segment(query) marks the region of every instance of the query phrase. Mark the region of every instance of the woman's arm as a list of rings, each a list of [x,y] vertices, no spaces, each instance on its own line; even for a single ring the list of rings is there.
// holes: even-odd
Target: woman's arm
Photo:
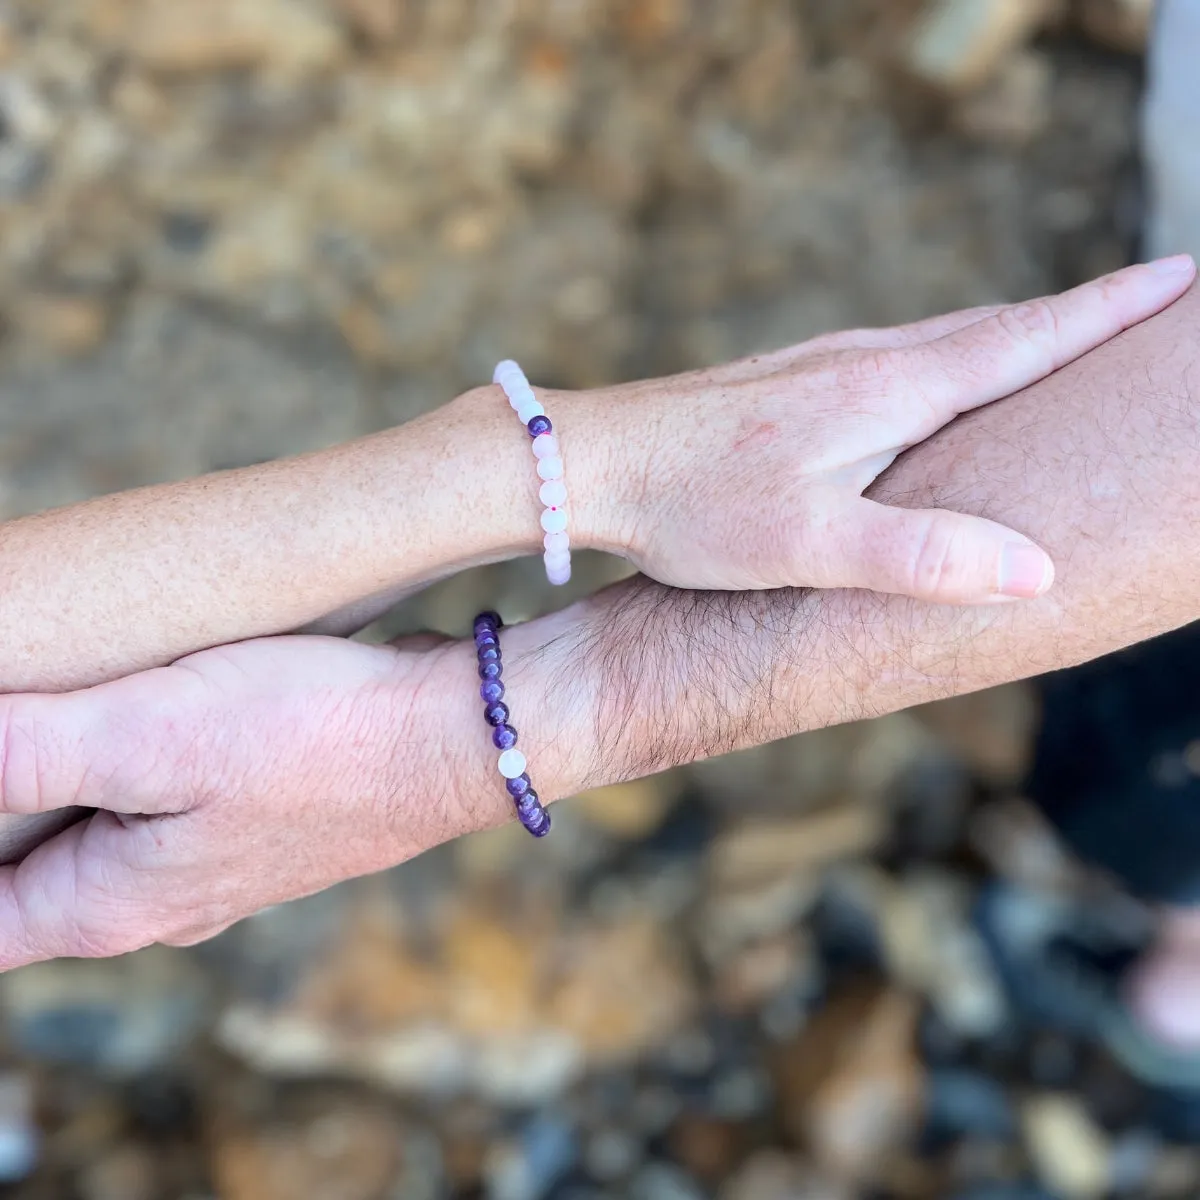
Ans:
[[[344,634],[367,623],[408,591],[469,566],[541,550],[532,457],[510,409],[491,391],[480,389],[400,428],[292,459],[114,495],[0,525],[0,692],[72,690],[166,663],[205,647],[298,629]],[[603,440],[589,429],[592,409],[577,396],[554,398],[578,444],[596,449]],[[581,491],[602,491],[587,480],[593,455],[572,454],[571,471]],[[580,540],[589,541],[587,508],[574,513]]]
[[[1038,379],[1175,300],[1194,278],[1187,259],[1129,269],[1056,297],[1009,307],[953,314],[906,328],[841,333],[709,371],[589,393],[542,392],[566,456],[571,536],[575,545],[624,553],[654,577],[682,587],[771,588],[786,584],[864,587],[959,603],[1033,596],[1048,586],[1053,568],[1027,537],[995,523],[943,510],[918,512],[870,503],[861,492],[899,453],[957,417]],[[537,481],[528,439],[496,388],[484,388],[399,429],[296,459],[113,496],[0,526],[0,692],[69,690],[116,678],[216,645],[295,630],[343,634],[368,622],[404,592],[465,567],[541,550]]]

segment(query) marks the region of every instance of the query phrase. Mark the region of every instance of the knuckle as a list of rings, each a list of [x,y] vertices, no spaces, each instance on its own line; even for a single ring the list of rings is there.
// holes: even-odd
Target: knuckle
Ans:
[[[4,700],[0,705],[0,793],[5,811],[29,816],[43,811],[48,752],[46,729],[36,712],[36,700],[29,704],[19,704],[12,700]]]
[[[847,356],[845,368],[846,382],[853,387],[866,387],[872,389],[890,386],[901,373],[900,352],[893,347],[877,347],[862,348]]]
[[[909,581],[915,594],[926,596],[944,596],[951,592],[959,573],[959,539],[951,523],[933,517],[925,521],[914,541],[909,561]]]
[[[1061,324],[1057,308],[1046,299],[1038,299],[1004,308],[997,313],[995,319],[1005,333],[1014,339],[1047,348],[1059,340]]]

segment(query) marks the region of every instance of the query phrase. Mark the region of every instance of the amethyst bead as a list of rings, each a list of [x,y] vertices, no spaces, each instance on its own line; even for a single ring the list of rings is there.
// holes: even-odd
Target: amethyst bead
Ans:
[[[550,832],[551,826],[551,819],[549,814],[536,797],[536,793],[531,792],[517,804],[517,815],[522,824],[534,837],[541,838]],[[534,798],[531,804],[527,803],[530,797]]]
[[[549,418],[544,415],[539,415],[532,418],[527,425],[527,429],[531,437],[535,438],[541,435],[551,433],[553,429],[552,423]]]
[[[490,644],[477,649],[477,657],[480,664],[487,662],[501,662],[501,654],[498,645]]]
[[[508,706],[500,701],[488,705],[484,713],[485,719],[490,726],[497,727],[507,723],[510,716],[510,711]]]
[[[510,795],[515,799],[519,799],[528,793],[531,788],[531,780],[528,774],[525,773],[512,779],[506,780],[506,787]]]
[[[484,629],[482,632],[475,634],[474,640],[477,650],[481,650],[487,648],[498,648],[499,644],[498,637],[495,631],[490,629]]]
[[[505,693],[504,684],[498,679],[487,679],[481,684],[480,695],[485,704],[492,705],[501,700]]]
[[[499,750],[504,751],[512,748],[517,744],[518,738],[517,730],[507,724],[501,724],[494,729],[492,737],[494,746]]]
[[[480,614],[475,618],[473,627],[476,635],[486,629],[494,632],[504,626],[501,617],[496,612],[488,610]]]
[[[485,661],[480,663],[478,669],[479,677],[483,680],[499,680],[502,673],[502,664],[498,661]]]

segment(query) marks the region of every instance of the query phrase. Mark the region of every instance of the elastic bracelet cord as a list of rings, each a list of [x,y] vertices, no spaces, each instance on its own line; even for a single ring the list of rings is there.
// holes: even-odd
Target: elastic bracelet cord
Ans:
[[[567,493],[564,481],[564,466],[558,439],[543,406],[538,402],[524,373],[517,363],[507,359],[496,367],[493,380],[501,387],[518,417],[532,439],[532,448],[537,464],[537,473],[541,481],[539,496],[544,508],[541,518],[541,526],[544,532],[544,563],[548,581],[558,587],[569,582],[571,577],[571,557],[566,507]]]
[[[509,723],[510,709],[504,702],[505,688],[502,678],[503,668],[499,637],[502,621],[498,614],[486,611],[474,619],[474,639],[478,661],[478,672],[481,679],[480,695],[485,705],[484,718],[492,730],[492,743],[500,753],[498,767],[509,795],[514,801],[517,815],[524,827],[537,839],[546,836],[551,830],[551,817],[542,805],[526,771],[527,762],[523,753],[515,748],[518,740],[517,730]]]

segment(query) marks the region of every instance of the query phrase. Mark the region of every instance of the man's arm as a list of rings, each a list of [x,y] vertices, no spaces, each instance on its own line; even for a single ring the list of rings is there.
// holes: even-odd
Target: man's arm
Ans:
[[[910,506],[946,505],[1008,524],[1048,548],[1057,565],[1057,585],[1040,601],[971,609],[937,607],[861,592],[681,593],[636,579],[534,626],[509,633],[517,686],[527,691],[531,756],[553,780],[544,789],[558,795],[838,722],[869,716],[1074,664],[1178,627],[1200,616],[1200,288],[1195,287],[1172,307],[1013,398],[960,419],[897,462],[873,489],[877,499]]]

